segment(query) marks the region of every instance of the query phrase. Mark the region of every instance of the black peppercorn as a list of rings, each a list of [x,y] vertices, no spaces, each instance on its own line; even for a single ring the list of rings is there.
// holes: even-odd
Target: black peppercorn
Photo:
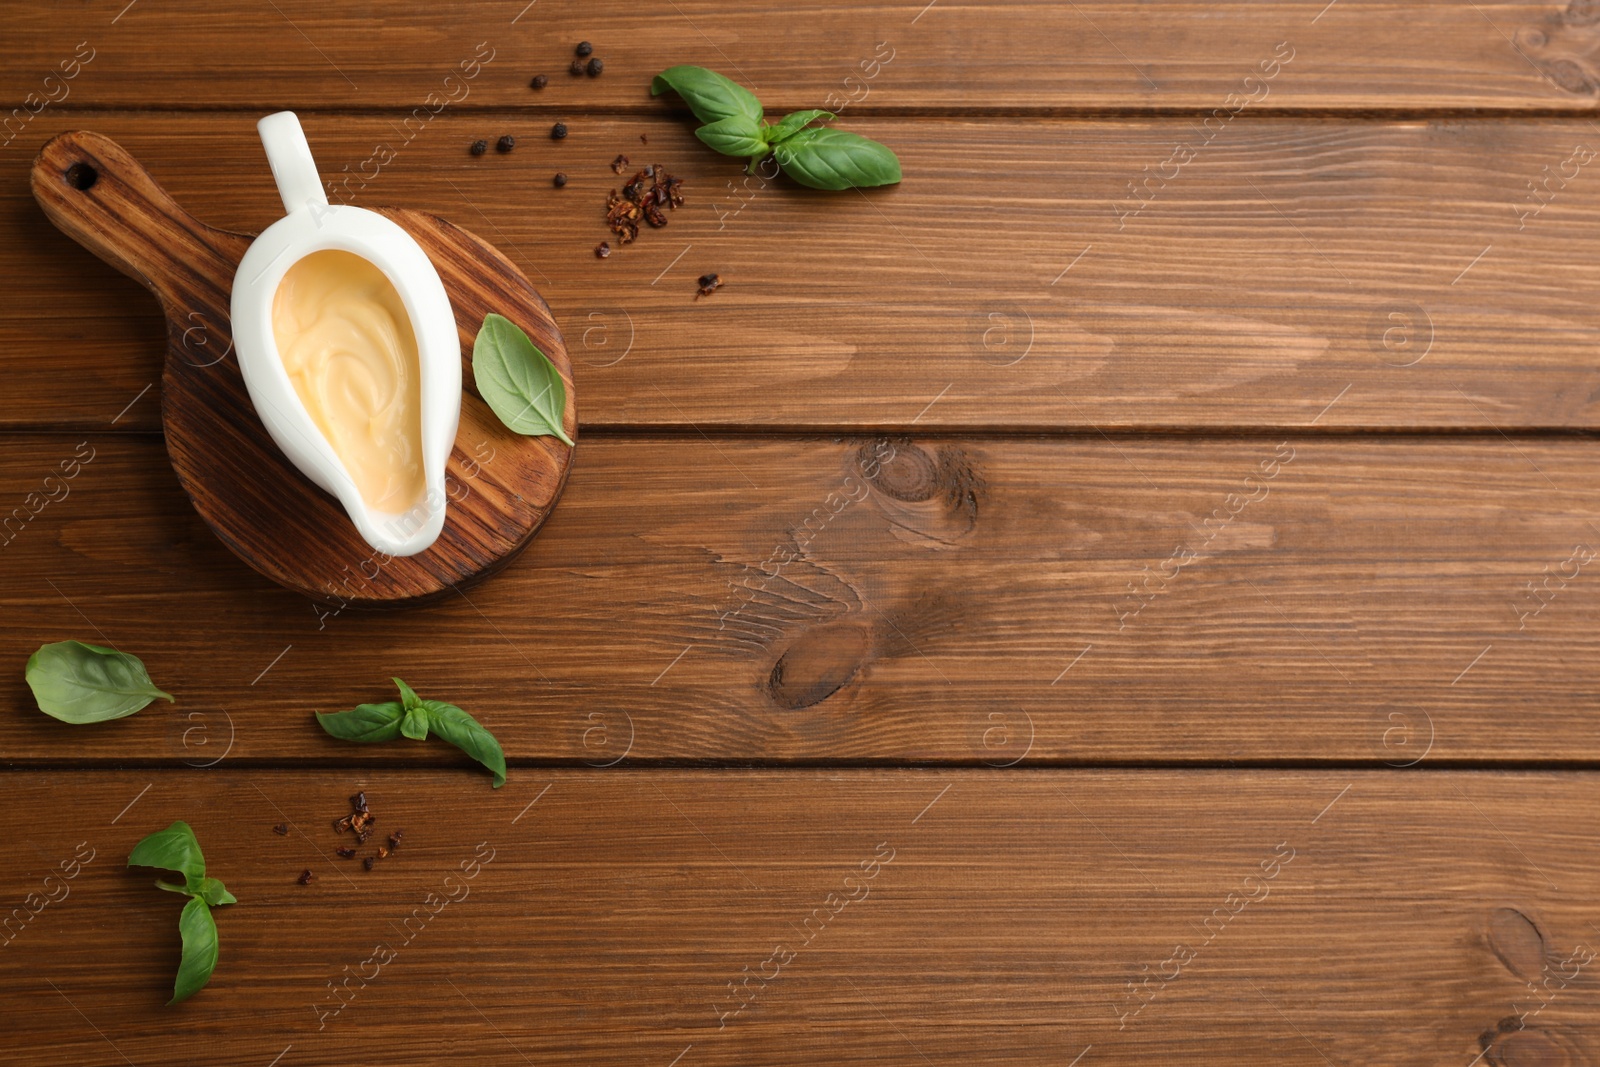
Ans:
[[[473,142],[469,149],[471,154],[476,156],[484,154],[487,149],[487,141],[480,139]]]
[[[585,41],[578,44],[575,51],[578,56],[585,57],[589,56],[593,51],[593,45],[589,42]]]
[[[585,70],[584,60],[575,58],[571,63],[569,67],[569,73],[574,76],[581,76]]]
[[[597,77],[603,72],[603,61],[597,57],[591,59],[587,65],[587,72],[590,77]]]
[[[559,123],[554,124],[551,130],[551,138],[557,140],[565,138],[568,132],[567,126],[563,123]]]
[[[548,76],[541,74],[533,77],[530,83],[531,88],[538,90],[545,88],[548,83]]]
[[[509,153],[514,149],[515,145],[514,137],[510,135],[504,135],[499,138],[496,144],[497,151],[501,153]]]
[[[567,184],[567,176],[563,173],[558,172],[553,176],[553,185],[558,188],[563,187]]]

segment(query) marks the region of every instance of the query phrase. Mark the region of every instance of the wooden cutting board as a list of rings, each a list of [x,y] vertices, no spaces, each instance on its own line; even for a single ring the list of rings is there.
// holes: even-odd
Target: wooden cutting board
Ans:
[[[462,343],[465,391],[458,436],[446,468],[449,503],[443,533],[427,551],[411,557],[389,557],[365,544],[338,502],[303,476],[276,447],[255,413],[231,347],[229,311],[233,275],[253,236],[216,229],[189,216],[126,150],[102,135],[80,131],[60,134],[45,145],[32,167],[32,189],[38,204],[57,227],[114,267],[144,284],[158,298],[167,319],[168,347],[162,381],[163,426],[171,463],[196,509],[229,548],[259,573],[310,598],[342,607],[400,605],[438,597],[497,570],[529,543],[562,491],[573,451],[553,437],[525,437],[508,430],[477,395],[469,361],[473,341],[486,313],[499,312],[523,328],[560,371],[566,386],[565,430],[577,439],[575,393],[565,344],[547,305],[521,272],[488,242],[433,215],[404,209],[376,209],[410,232],[429,255],[452,302]]]

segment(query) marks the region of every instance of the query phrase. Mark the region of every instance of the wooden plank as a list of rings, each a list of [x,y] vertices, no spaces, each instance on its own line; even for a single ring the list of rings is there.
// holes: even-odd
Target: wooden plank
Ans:
[[[1158,168],[1193,127],[1188,119],[1071,122],[880,119],[856,124],[899,149],[910,177],[901,187],[868,195],[824,195],[777,183],[733,193],[738,167],[695,142],[687,125],[671,119],[574,118],[566,141],[544,138],[545,119],[522,114],[441,114],[353,197],[360,204],[397,203],[442,214],[497,243],[543,291],[569,339],[585,427],[1027,428],[1485,428],[1600,428],[1600,373],[1591,354],[1600,270],[1587,248],[1600,238],[1600,183],[1591,174],[1596,132],[1587,122],[1351,123],[1279,119],[1236,123],[1140,209],[1127,184]],[[155,427],[155,395],[128,406],[155,377],[164,338],[155,306],[139,289],[54,232],[27,195],[25,157],[0,156],[0,267],[14,290],[0,311],[0,426]],[[120,140],[202,221],[243,231],[266,225],[279,211],[249,115],[73,115],[73,119]],[[608,164],[617,153],[665,164],[686,178],[689,201],[669,225],[598,261],[605,195],[621,181]],[[377,144],[400,143],[388,118],[310,117],[309,137],[326,174],[357,173]],[[508,131],[522,140],[512,155],[467,156],[468,141]],[[695,277],[713,269],[728,283],[712,297],[696,299]],[[197,361],[213,359],[202,314],[192,327]],[[1547,167],[1551,192],[1529,199]],[[572,178],[564,190],[550,187],[556,169]]]
[[[59,774],[7,774],[5,824],[19,861],[7,907],[58,897],[13,931],[0,981],[9,1019],[0,1043],[13,1065],[165,1062],[176,1025],[195,1047],[227,1047],[229,1063],[306,1067],[323,1064],[540,1063],[923,1063],[938,1055],[1010,1063],[1330,1063],[1467,1064],[1490,1043],[1496,1062],[1589,1062],[1595,1054],[1594,905],[1586,887],[1600,855],[1591,827],[1600,813],[1594,774],[833,771],[548,772],[518,776],[500,793],[453,773],[316,771],[81,773],[65,798]],[[195,826],[209,868],[240,900],[216,913],[222,957],[210,985],[181,1008],[164,1009],[178,957],[177,902],[123,862],[136,840],[180,817]],[[330,854],[340,839],[329,826],[360,787],[385,829],[404,826],[404,846],[370,872]],[[1570,1059],[1520,1059],[1549,1045],[1575,1050]]]
[[[775,111],[814,107],[872,110],[1258,107],[1262,109],[1593,108],[1598,24],[1587,1],[1487,0],[1466,8],[1448,0],[1272,2],[1190,0],[1154,5],[1128,0],[962,4],[939,0],[857,5],[838,0],[807,6],[802,17],[787,5],[685,0],[658,7],[617,2],[556,5],[478,0],[372,16],[300,0],[200,14],[123,0],[94,0],[69,20],[45,0],[10,5],[8,60],[0,89],[7,106],[231,107],[413,107],[433,92],[462,106],[647,107],[649,77],[674,63],[701,63],[744,81]],[[603,77],[571,77],[566,70],[579,40],[591,40],[606,66]],[[536,95],[528,80],[542,71],[552,84]]]
[[[1590,441],[1408,438],[798,440],[693,436],[584,439],[564,498],[531,548],[498,576],[441,605],[391,614],[322,608],[269,584],[234,559],[190,510],[155,439],[12,436],[0,490],[5,506],[41,509],[5,546],[0,661],[8,664],[0,747],[10,761],[280,759],[459,762],[438,746],[350,746],[322,737],[309,715],[388,697],[391,674],[481,716],[515,760],[925,760],[975,762],[1342,760],[1406,764],[1420,759],[1596,761],[1593,709],[1600,678],[1600,597],[1594,592],[1596,455]],[[179,702],[96,728],[67,727],[34,712],[19,667],[38,644],[71,636],[136,651]],[[69,482],[60,467],[93,452]]]

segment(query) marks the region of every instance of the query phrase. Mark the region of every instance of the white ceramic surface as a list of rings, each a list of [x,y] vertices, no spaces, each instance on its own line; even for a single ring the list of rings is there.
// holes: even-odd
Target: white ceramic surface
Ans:
[[[302,473],[339,499],[360,534],[373,548],[392,556],[411,556],[428,548],[441,533],[447,504],[444,468],[457,433],[462,393],[461,349],[452,308],[439,276],[422,248],[398,224],[370,210],[328,203],[310,149],[295,113],[284,111],[263,118],[257,126],[287,214],[254,239],[235,275],[231,303],[232,331],[240,367],[253,404],[273,440]],[[305,255],[333,248],[360,256],[381,270],[395,288],[411,320],[420,362],[421,438],[425,491],[423,501],[405,513],[388,513],[369,508],[345,466],[302,404],[277,350],[272,327],[272,300],[287,270]]]

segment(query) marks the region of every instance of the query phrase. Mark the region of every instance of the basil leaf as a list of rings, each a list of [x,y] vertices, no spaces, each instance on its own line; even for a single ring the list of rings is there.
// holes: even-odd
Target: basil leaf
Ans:
[[[111,649],[71,640],[41,646],[27,661],[24,675],[42,712],[66,723],[81,724],[112,720],[134,714],[159,697],[173,703],[174,697],[154,686],[140,658]]]
[[[402,705],[396,701],[379,704],[362,704],[348,711],[333,713],[317,713],[316,718],[325,732],[334,737],[355,742],[368,743],[390,741],[401,734]]]
[[[470,715],[454,705],[430,700],[424,701],[432,733],[460,749],[494,773],[493,788],[500,788],[506,782],[506,764],[502,748],[493,735]]]
[[[185,906],[180,917],[180,929],[183,944],[182,957],[169,1006],[187,999],[206,985],[219,958],[219,946],[216,926],[207,903],[196,895]]]
[[[400,723],[400,731],[405,737],[415,740],[424,740],[428,734],[429,718],[425,708],[418,706],[406,711]]]
[[[392,681],[397,687],[401,695],[404,709],[408,711],[421,706],[421,700],[413,690],[401,679],[397,677],[392,677]]]
[[[880,143],[850,132],[830,127],[803,129],[774,147],[774,154],[783,171],[799,183],[814,188],[836,190],[857,187],[869,187],[897,183],[902,179],[899,161],[891,150]]]
[[[555,366],[533,343],[526,333],[505,317],[492,313],[486,315],[474,344],[472,368],[479,393],[508,428],[520,434],[555,436],[570,447],[575,445],[563,428],[566,399],[565,385]]]
[[[724,119],[742,117],[759,129],[764,113],[759,100],[746,89],[720,74],[699,66],[681,65],[664,70],[651,81],[651,96],[658,96],[670,89],[679,94],[702,123],[714,123]]]
[[[696,137],[721,154],[743,158],[764,157],[770,149],[763,135],[763,128],[759,123],[742,116],[734,116],[699,127],[695,132]]]
[[[175,821],[167,829],[150,834],[138,843],[129,855],[128,866],[154,867],[182,874],[186,884],[183,892],[195,892],[205,878],[205,862],[198,842],[190,826],[182,821]],[[158,881],[160,888],[169,889],[175,888]]]
[[[768,143],[775,145],[789,138],[813,121],[820,118],[833,119],[837,116],[825,110],[812,109],[792,113],[786,116],[777,124],[763,127],[762,133]]]
[[[215,906],[236,903],[236,899],[220,880],[210,877],[205,877],[201,882],[193,895],[205,901],[208,905]]]

